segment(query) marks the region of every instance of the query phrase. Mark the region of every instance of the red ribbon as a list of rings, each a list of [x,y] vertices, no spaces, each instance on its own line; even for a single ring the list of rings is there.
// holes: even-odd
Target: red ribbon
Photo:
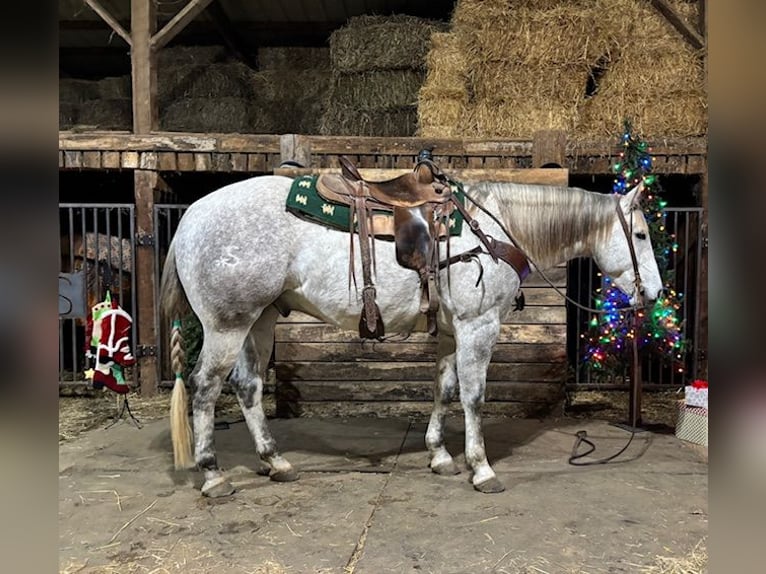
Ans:
[[[708,389],[708,382],[703,380],[696,380],[692,382],[691,386],[696,389]]]

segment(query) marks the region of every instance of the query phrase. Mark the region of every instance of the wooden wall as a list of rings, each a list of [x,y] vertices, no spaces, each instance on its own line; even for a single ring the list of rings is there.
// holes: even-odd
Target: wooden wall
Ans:
[[[344,331],[301,313],[292,313],[277,323],[275,347],[277,405],[281,415],[295,416],[342,402],[345,413],[350,409],[382,414],[424,413],[431,409],[437,340],[426,333],[413,333],[405,341],[362,342],[356,331]],[[562,402],[567,367],[566,344],[566,311],[563,298],[536,272],[523,283],[525,306],[523,310],[510,312],[503,323],[488,371],[486,400],[495,411],[523,416],[550,411]],[[519,182],[567,185],[569,172],[565,169],[504,169],[496,170],[466,169],[449,173],[462,182],[491,179]],[[566,266],[562,265],[544,273],[560,290],[566,290]],[[361,169],[364,178],[381,180],[400,174],[399,170]],[[287,168],[275,171],[289,176],[327,170],[323,168],[299,170]]]

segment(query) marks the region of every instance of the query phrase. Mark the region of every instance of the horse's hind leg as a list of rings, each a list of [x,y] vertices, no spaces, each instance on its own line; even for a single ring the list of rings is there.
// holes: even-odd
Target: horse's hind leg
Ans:
[[[290,463],[277,452],[276,443],[269,430],[262,404],[262,391],[268,365],[272,350],[274,337],[274,328],[278,314],[274,306],[269,306],[253,326],[238,359],[235,367],[229,379],[234,388],[245,419],[255,443],[258,454],[271,468],[269,476],[273,481],[284,482],[295,480],[299,477]]]
[[[233,493],[234,489],[218,467],[213,440],[215,403],[220,394],[223,383],[231,371],[249,330],[249,326],[244,328],[221,331],[205,329],[203,343],[197,364],[191,376],[191,380],[195,391],[193,401],[193,414],[195,445],[195,458],[198,468],[204,472],[205,481],[201,490],[203,495],[211,497],[225,496]]]
[[[431,415],[426,435],[426,445],[430,453],[430,467],[433,472],[443,475],[454,475],[460,472],[457,466],[445,446],[444,435],[445,420],[449,405],[454,396],[457,385],[457,377],[455,363],[455,339],[449,334],[440,334],[438,339],[436,369],[436,374],[434,384],[434,405]]]

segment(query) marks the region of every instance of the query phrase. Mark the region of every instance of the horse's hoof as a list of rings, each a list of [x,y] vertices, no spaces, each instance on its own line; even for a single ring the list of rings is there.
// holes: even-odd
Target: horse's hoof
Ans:
[[[255,471],[257,475],[262,476],[269,476],[269,475],[271,471],[271,467],[265,464],[262,464],[257,466]]]
[[[290,470],[286,471],[272,471],[269,477],[272,481],[279,482],[290,482],[298,480],[298,474],[296,470],[291,468]]]
[[[453,460],[436,465],[431,465],[431,471],[439,475],[448,476],[456,475],[460,473],[460,470]]]
[[[495,477],[493,477],[481,482],[473,485],[475,490],[486,494],[497,493],[503,492],[505,489],[504,485]]]
[[[227,496],[231,495],[236,491],[227,478],[223,477],[219,477],[217,478],[206,481],[202,487],[201,492],[205,497],[215,498]]]

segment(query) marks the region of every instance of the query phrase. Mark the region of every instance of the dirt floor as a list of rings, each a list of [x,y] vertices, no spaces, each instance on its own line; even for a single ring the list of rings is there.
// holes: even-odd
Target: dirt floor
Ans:
[[[173,472],[167,417],[168,395],[149,400],[131,396],[131,407],[144,424],[141,430],[123,420],[105,431],[116,404],[112,393],[90,398],[60,398],[59,552],[61,573],[344,573],[378,573],[389,572],[565,574],[584,573],[707,573],[707,449],[678,440],[672,433],[676,395],[644,395],[644,415],[652,431],[637,433],[625,452],[609,464],[575,467],[567,463],[577,431],[585,430],[598,449],[588,458],[609,456],[624,447],[631,434],[609,423],[625,419],[626,409],[618,393],[582,393],[572,398],[565,417],[543,420],[485,417],[485,439],[489,458],[506,491],[488,496],[472,490],[464,467],[461,417],[451,417],[447,445],[464,472],[452,478],[430,473],[424,441],[425,423],[418,419],[369,417],[273,419],[270,424],[280,449],[301,474],[297,483],[274,483],[257,473],[259,466],[251,440],[231,397],[223,395],[217,410],[216,442],[220,463],[238,490],[232,497],[212,500],[200,497],[198,473]]]

